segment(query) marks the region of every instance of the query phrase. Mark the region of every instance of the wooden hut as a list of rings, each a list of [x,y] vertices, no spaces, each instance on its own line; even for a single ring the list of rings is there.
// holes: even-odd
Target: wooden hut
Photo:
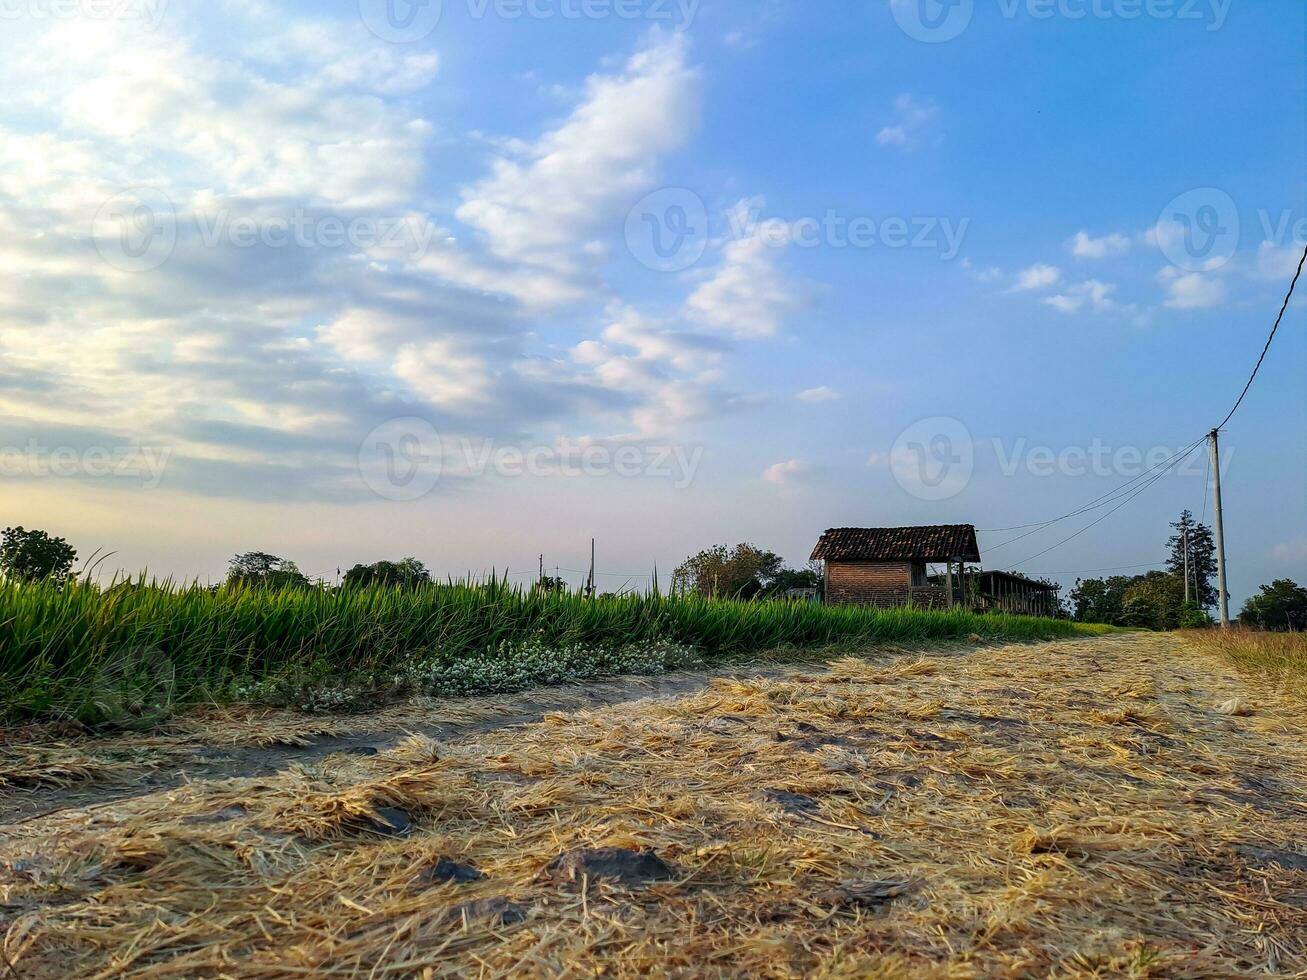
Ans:
[[[888,528],[839,528],[826,530],[814,549],[810,558],[823,561],[825,601],[829,604],[856,604],[883,607],[907,606],[942,607],[959,604],[962,566],[966,562],[979,562],[980,556],[974,528],[971,524]],[[943,583],[935,584],[928,579],[927,564],[945,563],[947,570]]]

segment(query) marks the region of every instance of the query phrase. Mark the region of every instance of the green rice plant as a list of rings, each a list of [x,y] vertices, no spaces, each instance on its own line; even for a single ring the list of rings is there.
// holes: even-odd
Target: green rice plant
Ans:
[[[575,594],[528,590],[499,581],[434,584],[416,588],[286,589],[186,586],[142,579],[109,585],[0,582],[0,694],[4,718],[66,716],[96,723],[104,714],[158,711],[161,702],[185,703],[228,696],[238,687],[274,678],[362,675],[450,665],[512,659],[528,640],[542,649],[614,651],[663,642],[691,648],[708,661],[742,657],[780,648],[811,650],[837,644],[947,640],[976,635],[985,639],[1033,640],[1075,635],[1086,628],[1057,620],[910,609],[881,610],[787,602],[739,602],[690,596],[633,595],[587,599]]]

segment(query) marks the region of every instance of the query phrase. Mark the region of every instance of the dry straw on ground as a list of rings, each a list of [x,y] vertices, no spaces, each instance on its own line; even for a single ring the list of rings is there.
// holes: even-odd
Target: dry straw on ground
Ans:
[[[69,812],[16,828],[0,847],[3,955],[19,977],[645,976],[1217,976],[1307,972],[1307,759],[1301,714],[1169,637],[1128,636],[972,651],[969,655],[887,662],[850,658],[782,677],[720,680],[701,693],[594,710],[558,712],[533,725],[489,731],[449,743],[415,738],[373,757],[338,755],[273,777],[201,783],[87,812]],[[672,872],[616,882],[603,876],[614,850],[655,854]],[[1215,706],[1237,696],[1258,704],[1253,717],[1221,716]]]

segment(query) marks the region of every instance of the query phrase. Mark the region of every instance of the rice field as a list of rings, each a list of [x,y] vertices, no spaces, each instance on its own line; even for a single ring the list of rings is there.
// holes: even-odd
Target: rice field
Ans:
[[[188,587],[145,581],[119,582],[107,588],[0,582],[0,699],[6,719],[61,718],[94,724],[131,718],[144,726],[176,704],[280,697],[283,704],[316,700],[324,710],[340,710],[407,693],[490,693],[630,672],[651,672],[750,656],[778,649],[810,650],[840,644],[945,640],[964,638],[1035,640],[1075,635],[1085,628],[1056,620],[900,609],[883,611],[779,602],[748,603],[655,595],[585,599],[573,594],[543,594],[493,581],[485,583],[452,583],[409,590],[387,588],[288,590]]]
[[[1135,633],[1033,644],[953,646],[935,655],[876,650],[765,676],[719,677],[701,690],[610,707],[547,712],[537,721],[437,738],[413,736],[372,755],[343,752],[257,778],[208,779],[0,827],[0,952],[12,975],[25,978],[542,977],[1207,977],[1307,975],[1307,756],[1302,711],[1267,685],[1175,636]],[[52,760],[65,753],[64,780],[80,778],[73,747],[47,745]]]

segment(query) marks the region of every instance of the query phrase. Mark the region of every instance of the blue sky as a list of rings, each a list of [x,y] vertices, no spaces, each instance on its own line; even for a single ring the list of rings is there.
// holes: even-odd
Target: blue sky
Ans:
[[[751,540],[801,562],[826,526],[962,522],[1000,529],[1063,515],[1129,481],[1221,420],[1249,373],[1306,239],[1303,7],[1285,0],[1019,0],[839,4],[538,0],[526,12],[511,0],[446,0],[403,33],[381,3],[15,2],[0,41],[0,232],[7,287],[0,296],[0,446],[4,447],[6,523],[46,527],[118,567],[214,578],[234,551],[273,550],[330,579],[338,566],[414,553],[442,573],[583,565],[595,535],[608,588],[712,543]],[[1297,302],[1223,444],[1231,584],[1236,601],[1275,576],[1307,580],[1303,306]],[[1162,561],[1167,520],[1205,505],[1203,448],[1183,467],[1064,545],[1108,506],[999,548],[1013,533],[982,534],[987,564],[1074,580],[1077,573]]]

